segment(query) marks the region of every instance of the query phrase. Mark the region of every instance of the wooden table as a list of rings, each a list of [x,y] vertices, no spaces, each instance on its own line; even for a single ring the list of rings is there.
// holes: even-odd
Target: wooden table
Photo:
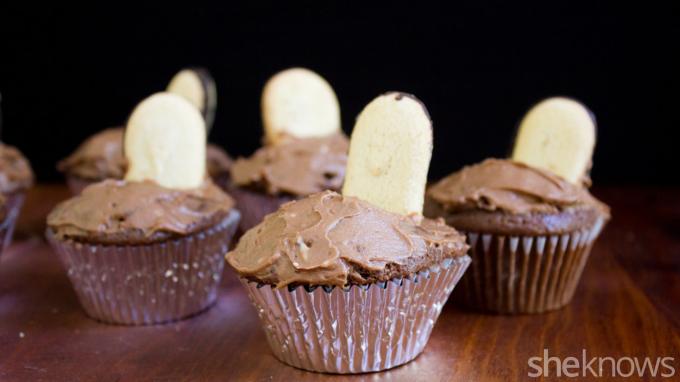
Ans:
[[[529,380],[529,357],[542,356],[545,348],[551,356],[581,358],[584,348],[588,357],[674,357],[675,380],[680,380],[680,189],[638,188],[599,188],[594,192],[613,207],[614,219],[597,243],[573,301],[567,308],[547,314],[528,316],[495,316],[467,312],[449,304],[444,309],[424,353],[411,363],[387,372],[354,376],[328,376],[301,371],[282,364],[271,355],[256,315],[234,274],[227,270],[217,306],[202,315],[174,324],[145,327],[126,327],[101,324],[85,316],[58,260],[43,239],[45,215],[57,201],[67,197],[66,188],[58,185],[42,185],[30,191],[12,246],[0,257],[0,381],[125,381],[244,380],[248,381],[387,380],[407,381],[486,380]]]

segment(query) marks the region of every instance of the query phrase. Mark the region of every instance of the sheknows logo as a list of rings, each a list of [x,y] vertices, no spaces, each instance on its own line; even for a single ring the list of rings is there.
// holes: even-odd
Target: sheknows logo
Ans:
[[[655,358],[647,357],[642,358],[634,357],[624,357],[616,358],[607,356],[603,357],[588,357],[587,352],[583,348],[581,359],[571,356],[563,359],[556,356],[550,356],[548,349],[544,349],[542,357],[537,356],[529,358],[528,365],[530,369],[528,376],[533,378],[554,376],[571,378],[584,377],[606,378],[615,377],[658,377],[669,378],[675,376],[676,371],[673,365],[675,360],[673,357],[659,357]]]

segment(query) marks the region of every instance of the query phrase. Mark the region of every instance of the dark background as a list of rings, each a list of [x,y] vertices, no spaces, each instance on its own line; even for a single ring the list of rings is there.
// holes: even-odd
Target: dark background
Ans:
[[[357,3],[353,5],[319,1],[289,5],[202,5],[109,7],[95,5],[74,7],[42,6],[32,3],[0,5],[0,84],[4,120],[2,140],[18,147],[30,158],[41,180],[60,180],[54,163],[72,151],[85,137],[103,128],[122,123],[135,104],[146,96],[165,87],[172,75],[183,66],[202,65],[211,70],[218,83],[219,107],[211,139],[225,147],[233,156],[247,155],[260,145],[259,95],[265,80],[276,71],[292,66],[304,66],[319,72],[333,85],[340,100],[345,131],[350,132],[357,113],[374,97],[390,89],[415,93],[427,106],[434,121],[435,147],[430,177],[434,179],[486,157],[507,155],[517,121],[534,102],[551,95],[568,95],[581,100],[593,110],[598,120],[598,140],[593,177],[596,184],[680,184],[675,133],[680,127],[679,103],[680,63],[678,59],[680,14],[674,9],[619,2],[595,2],[582,6],[570,1],[520,8],[513,2],[503,5],[459,4],[453,7],[415,2],[409,5]]]

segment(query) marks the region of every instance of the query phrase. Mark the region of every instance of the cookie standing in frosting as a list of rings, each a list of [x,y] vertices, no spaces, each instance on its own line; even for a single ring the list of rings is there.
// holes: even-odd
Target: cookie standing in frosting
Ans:
[[[268,80],[264,87],[261,99],[262,117],[265,135],[265,143],[270,144],[276,144],[290,137],[303,138],[308,138],[328,136],[341,131],[340,109],[336,94],[330,84],[318,74],[305,68],[291,68],[277,73]]]
[[[260,222],[267,215],[286,202],[326,190],[338,191],[343,185],[349,141],[341,129],[339,104],[333,89],[321,76],[307,69],[293,68],[276,74],[266,83],[261,97],[264,145],[248,158],[237,158],[230,170],[232,186],[228,188],[242,214],[240,229],[246,231]]]
[[[444,217],[448,223],[465,230],[520,235],[562,234],[594,225],[597,220],[609,220],[609,208],[593,197],[585,187],[592,160],[592,155],[595,143],[595,126],[593,114],[580,103],[564,97],[556,97],[541,102],[529,111],[520,124],[511,159],[488,159],[481,163],[466,167],[440,181],[428,190],[427,216]]]
[[[355,373],[381,371],[411,361],[422,351],[444,303],[470,262],[464,236],[441,221],[422,217],[423,195],[432,148],[431,122],[425,108],[415,97],[400,93],[387,93],[370,102],[360,114],[352,134],[343,195],[329,190],[285,203],[243,236],[234,250],[226,255],[227,261],[239,275],[258,313],[275,356],[287,364],[314,372]],[[290,343],[307,344],[303,348],[291,347]],[[300,326],[299,321],[313,324]],[[356,336],[346,333],[362,333]]]
[[[85,141],[70,155],[57,164],[58,170],[66,174],[85,180],[98,181],[106,179],[122,179],[127,169],[127,161],[123,153],[123,147],[124,127],[116,127],[104,130],[90,137]],[[223,149],[213,144],[208,144],[206,154],[206,164],[210,177],[217,178],[228,173],[232,163],[231,159]]]
[[[166,89],[167,92],[177,94],[183,97],[192,103],[203,115],[206,125],[206,129],[210,131],[213,124],[217,107],[217,93],[215,80],[206,68],[187,68],[180,71],[172,78]]]
[[[88,315],[102,322],[131,325],[164,323],[186,318],[205,310],[214,303],[224,264],[224,254],[238,225],[240,213],[233,208],[235,202],[206,176],[206,123],[196,107],[180,96],[169,93],[157,93],[143,100],[133,111],[128,120],[123,144],[127,166],[123,180],[105,180],[85,188],[81,194],[57,205],[47,218],[47,237],[66,268],[70,279],[84,309]]]
[[[258,150],[249,158],[238,158],[231,170],[232,179],[237,186],[258,190],[270,195],[284,194],[300,197],[329,189],[339,191],[343,181],[349,143],[341,129],[339,108],[336,96],[331,86],[319,75],[309,70],[301,68],[292,68],[276,74],[265,85],[262,96],[262,115],[266,145]]]
[[[278,288],[289,285],[306,285],[341,286],[370,284],[399,277],[407,277],[449,258],[464,256],[467,249],[463,236],[439,220],[422,218],[422,195],[409,195],[423,191],[432,147],[430,120],[422,104],[412,96],[399,93],[388,93],[379,97],[366,107],[358,119],[353,135],[354,165],[347,169],[357,172],[343,191],[354,196],[343,196],[331,191],[317,193],[302,199],[284,204],[275,212],[266,216],[263,222],[246,232],[235,249],[227,255],[228,262],[242,276],[258,282],[274,285]],[[389,165],[397,149],[422,155],[408,168],[397,168]],[[366,201],[372,192],[383,193],[395,193],[397,197],[377,199],[380,204]],[[411,183],[405,195],[400,187],[407,182]],[[392,140],[384,141],[383,136],[390,136]],[[365,171],[367,165],[371,169],[380,171]],[[413,179],[422,179],[420,185]]]
[[[560,176],[573,183],[589,182],[588,174],[592,164],[592,159],[596,138],[596,126],[594,114],[580,102],[564,97],[553,97],[540,102],[530,109],[519,124],[512,153],[513,159],[533,166],[546,169]]]
[[[444,218],[448,224],[466,233],[472,259],[472,270],[465,275],[462,288],[456,291],[454,298],[475,309],[504,314],[539,313],[564,307],[571,299],[594,242],[610,217],[609,208],[590,194],[584,183],[590,168],[595,141],[595,124],[591,113],[581,104],[572,100],[560,97],[543,101],[529,111],[520,124],[511,159],[489,159],[477,164],[465,167],[434,184],[427,192],[425,216]]]
[[[128,129],[133,129],[127,137],[126,163],[135,164],[136,173],[130,175],[130,168],[125,180],[108,180],[89,186],[79,195],[61,203],[48,216],[47,223],[56,239],[107,244],[146,244],[189,235],[203,230],[223,220],[233,208],[234,201],[204,176],[206,168],[198,156],[205,156],[205,132],[204,123],[196,110],[180,97],[164,93],[159,93],[142,102],[135,110],[129,120]],[[185,169],[193,178],[176,178],[181,169],[171,165],[177,160],[199,167]],[[106,136],[116,138],[116,151],[122,152],[119,132],[123,129],[111,129]],[[166,135],[154,136],[163,130],[153,129],[160,121],[167,130],[178,130]],[[169,152],[175,146],[181,146],[183,151],[176,150]],[[183,182],[191,181],[185,188]],[[193,161],[185,160],[193,156]]]
[[[57,164],[57,169],[67,175],[68,182],[74,194],[79,193],[81,189],[90,184],[106,179],[122,179],[128,169],[128,163],[123,153],[124,127],[112,127],[104,130],[88,138],[70,155]],[[194,105],[201,113],[205,122],[206,130],[209,131],[214,119],[217,99],[215,82],[208,71],[202,68],[188,68],[180,71],[173,77],[167,87],[168,92],[179,95]],[[229,171],[232,161],[226,152],[216,145],[208,144],[206,155],[206,164],[209,174],[222,188],[226,188],[229,183]]]

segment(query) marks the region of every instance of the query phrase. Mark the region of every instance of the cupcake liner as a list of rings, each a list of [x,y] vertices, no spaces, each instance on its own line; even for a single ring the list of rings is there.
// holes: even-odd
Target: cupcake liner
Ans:
[[[304,370],[332,373],[355,373],[372,372],[389,369],[411,361],[423,351],[435,323],[447,298],[470,263],[470,258],[465,256],[457,259],[448,259],[438,265],[417,273],[412,277],[364,286],[351,286],[345,289],[324,287],[310,288],[278,289],[241,279],[259,315],[267,338],[274,355],[284,363]]]
[[[5,205],[6,213],[4,219],[0,224],[0,255],[8,247],[12,240],[15,225],[25,198],[24,192],[20,193],[16,193],[5,195],[6,200]]]
[[[84,188],[98,182],[102,180],[94,180],[81,178],[73,176],[67,176],[66,181],[68,187],[72,194],[72,195],[76,196],[80,194]]]
[[[526,236],[513,236],[474,232],[465,232],[470,249],[469,254],[472,259],[472,265],[462,281],[453,298],[473,308],[485,311],[506,314],[538,313],[558,309],[570,303],[593,244],[604,224],[604,220],[600,219],[591,227],[560,235]]]
[[[178,320],[201,312],[214,303],[224,267],[224,256],[239,221],[239,212],[233,209],[224,220],[207,230],[179,239],[145,245],[98,245],[58,239],[48,230],[48,238],[65,267],[83,308],[90,317],[108,323],[132,325],[158,324]]]
[[[273,196],[264,193],[242,188],[234,185],[230,189],[228,193],[235,199],[237,207],[241,213],[241,220],[239,226],[240,233],[244,233],[248,230],[261,222],[267,214],[274,212],[283,204],[296,199],[292,196]]]

